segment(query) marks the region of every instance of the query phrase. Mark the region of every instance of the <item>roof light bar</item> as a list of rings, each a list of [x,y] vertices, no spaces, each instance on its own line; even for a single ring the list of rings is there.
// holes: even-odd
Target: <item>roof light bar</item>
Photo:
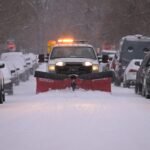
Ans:
[[[73,43],[75,41],[72,39],[66,38],[68,39],[58,39],[58,43]]]

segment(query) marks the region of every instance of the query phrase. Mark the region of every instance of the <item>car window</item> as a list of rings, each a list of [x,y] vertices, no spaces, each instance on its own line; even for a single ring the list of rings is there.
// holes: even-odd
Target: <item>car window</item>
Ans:
[[[137,66],[140,66],[141,64],[141,62],[139,61],[135,61],[135,63],[133,63]]]

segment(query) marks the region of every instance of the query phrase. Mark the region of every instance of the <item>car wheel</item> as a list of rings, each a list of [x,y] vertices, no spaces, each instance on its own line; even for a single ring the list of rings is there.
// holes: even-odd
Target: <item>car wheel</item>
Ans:
[[[129,89],[131,85],[130,84],[129,82],[127,85],[127,86]]]
[[[121,86],[121,81],[117,78],[116,77],[114,84],[117,86]]]
[[[1,93],[3,101],[4,103],[5,99],[5,93],[3,88],[1,91]]]
[[[5,101],[5,95],[4,91],[2,95],[3,101]]]
[[[143,86],[142,90],[141,95],[145,97],[146,95],[145,88]]]
[[[10,91],[8,91],[8,95],[13,95],[13,89],[10,89]]]
[[[150,98],[150,94],[147,89],[147,85],[145,85],[144,91],[144,95],[148,100]]]
[[[142,95],[140,94],[142,94],[142,90],[143,88],[141,83],[139,83],[138,88],[138,94]]]
[[[150,93],[145,92],[145,96],[144,94],[145,98],[150,99]]]
[[[126,88],[127,86],[126,82],[123,82],[123,87]]]
[[[146,88],[145,95],[144,96],[148,99],[150,99],[150,92],[149,94]]]
[[[4,99],[3,101],[2,91],[0,91],[0,104],[4,104],[3,103]]]
[[[137,94],[141,94],[142,92],[142,85],[140,83],[136,83],[135,86],[135,93]]]
[[[8,95],[13,95],[13,85],[12,81],[9,85],[8,92],[7,91]]]
[[[21,76],[21,81],[25,82],[26,80],[27,82],[27,77],[25,73]]]
[[[135,87],[135,94],[138,94],[138,84],[136,82]]]
[[[17,81],[15,83],[16,86],[20,85],[19,84],[19,79],[17,79]]]

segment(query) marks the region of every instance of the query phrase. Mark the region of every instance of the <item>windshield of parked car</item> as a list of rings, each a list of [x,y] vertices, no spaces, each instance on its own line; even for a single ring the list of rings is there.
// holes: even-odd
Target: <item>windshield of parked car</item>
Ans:
[[[50,59],[63,58],[85,58],[96,59],[96,56],[93,48],[91,47],[56,47],[54,48],[53,48]]]

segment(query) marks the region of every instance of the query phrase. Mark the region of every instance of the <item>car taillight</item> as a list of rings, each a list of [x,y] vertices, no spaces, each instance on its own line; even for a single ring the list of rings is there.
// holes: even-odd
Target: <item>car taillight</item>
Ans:
[[[136,72],[138,71],[134,69],[130,69],[129,72]]]

